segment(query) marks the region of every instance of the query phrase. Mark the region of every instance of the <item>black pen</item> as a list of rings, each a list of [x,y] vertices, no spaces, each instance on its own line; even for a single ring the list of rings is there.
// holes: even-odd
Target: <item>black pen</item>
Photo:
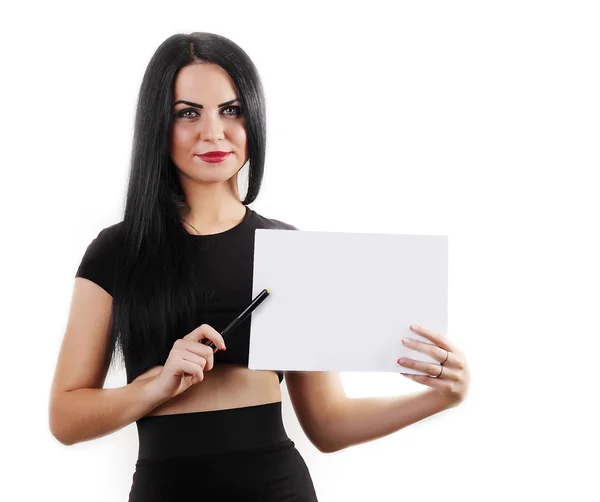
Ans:
[[[224,339],[228,335],[234,330],[268,297],[270,293],[270,289],[263,289],[243,312],[236,317],[220,334]],[[214,349],[216,346],[212,340],[205,338],[200,342]]]

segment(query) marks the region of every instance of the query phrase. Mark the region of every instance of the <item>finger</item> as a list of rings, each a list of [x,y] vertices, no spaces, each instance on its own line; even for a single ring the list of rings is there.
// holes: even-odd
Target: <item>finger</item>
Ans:
[[[414,369],[422,372],[433,377],[436,377],[440,374],[441,368],[440,364],[429,363],[418,361],[412,359],[406,358],[400,358],[397,363],[402,367]]]
[[[457,348],[445,337],[439,333],[420,326],[411,325],[410,329],[414,332],[423,336],[439,347],[440,347],[450,352],[456,352]]]
[[[428,355],[442,364],[445,368],[450,367],[460,370],[464,369],[465,365],[465,361],[464,356],[461,352],[457,353],[446,350],[435,345],[408,338],[403,338],[402,341],[405,346]]]
[[[464,355],[461,353],[448,352],[448,360],[444,363],[444,367],[455,368],[462,371],[465,367],[465,362]]]
[[[189,351],[208,359],[214,355],[214,351],[219,349],[213,349],[199,342],[191,340],[182,339],[180,347],[183,351]]]
[[[444,361],[449,353],[448,351],[435,345],[408,338],[402,338],[402,343],[407,347],[416,350],[425,354],[440,362],[440,363]]]
[[[442,391],[447,391],[450,387],[450,383],[447,381],[433,377],[424,375],[420,375],[400,373],[405,377],[409,379],[428,386],[435,389]]]
[[[445,365],[441,366],[442,370],[441,376],[437,377],[440,380],[445,380],[455,382],[461,381],[461,377],[460,373],[453,369],[448,367]]]
[[[445,366],[438,366],[439,370],[437,371],[439,376],[423,375],[420,376],[426,376],[427,378],[431,378],[439,380],[442,380],[453,383],[456,382],[461,382],[463,379],[461,373],[455,370],[448,368],[444,365]],[[405,373],[400,373],[405,376],[410,375]],[[439,373],[442,369],[441,374]]]
[[[214,343],[216,347],[220,348],[221,350],[225,350],[225,343],[223,338],[221,334],[211,326],[207,324],[202,324],[187,335],[183,338],[188,338],[196,341],[200,341],[204,339],[209,339]]]
[[[197,354],[190,351],[183,351],[181,354],[181,359],[192,362],[200,366],[204,370],[209,368],[210,362],[208,358]]]
[[[181,369],[186,373],[196,378],[198,382],[202,381],[204,377],[203,369],[196,364],[185,360],[181,361],[181,362]]]

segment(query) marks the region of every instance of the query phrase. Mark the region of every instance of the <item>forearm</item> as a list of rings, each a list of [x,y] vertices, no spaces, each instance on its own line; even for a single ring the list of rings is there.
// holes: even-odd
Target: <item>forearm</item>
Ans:
[[[384,437],[405,427],[433,415],[450,407],[440,394],[432,388],[416,394],[388,397],[358,398],[344,400],[334,410],[330,419],[326,452],[334,452],[355,445]]]
[[[53,397],[50,407],[50,428],[53,435],[64,445],[71,445],[81,442],[98,438],[114,432],[136,421],[167,400],[167,399],[157,394],[153,387],[147,383],[151,380],[142,379],[118,388],[99,389],[93,388],[75,389]]]

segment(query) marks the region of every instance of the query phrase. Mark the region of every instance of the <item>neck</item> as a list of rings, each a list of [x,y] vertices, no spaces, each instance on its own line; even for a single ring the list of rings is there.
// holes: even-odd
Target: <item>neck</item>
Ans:
[[[188,231],[199,234],[220,232],[233,227],[240,223],[243,219],[246,213],[246,207],[238,200],[228,200],[208,201],[202,200],[201,203],[190,204],[190,211],[183,218],[184,224],[188,227]]]

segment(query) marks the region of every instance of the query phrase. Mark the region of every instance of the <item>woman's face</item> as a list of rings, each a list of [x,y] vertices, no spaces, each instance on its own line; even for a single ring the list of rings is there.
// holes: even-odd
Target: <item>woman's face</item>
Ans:
[[[172,160],[179,170],[179,177],[183,186],[188,185],[190,181],[208,184],[232,181],[237,182],[237,173],[247,161],[247,140],[244,119],[240,101],[232,101],[239,97],[228,73],[218,65],[210,63],[197,63],[181,68],[176,78],[173,113],[170,155]],[[213,163],[204,161],[198,155],[212,151],[232,152],[224,161]],[[181,99],[189,103],[179,102]]]

